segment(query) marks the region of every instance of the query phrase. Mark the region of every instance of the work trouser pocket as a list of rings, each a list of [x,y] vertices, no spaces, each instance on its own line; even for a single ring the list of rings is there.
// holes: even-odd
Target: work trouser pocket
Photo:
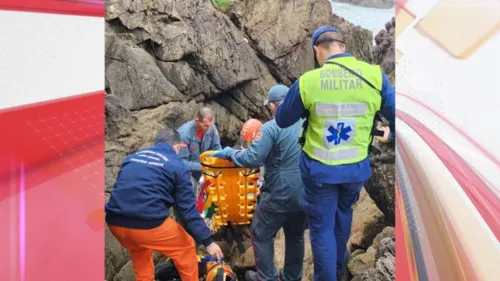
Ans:
[[[256,212],[252,222],[251,227],[252,236],[256,239],[260,241],[265,241],[274,237],[280,228],[281,228],[282,224],[279,219],[279,214],[274,213],[263,210],[258,208]]]
[[[310,221],[320,220],[321,216],[320,203],[317,197],[319,197],[316,195],[307,195],[309,196],[305,196],[303,201],[302,202],[302,208],[304,212],[307,216]]]
[[[339,189],[339,196],[338,200],[339,208],[347,209],[348,208],[352,208],[353,205],[359,200],[360,194],[363,185],[363,181],[359,183],[355,183],[343,184]]]

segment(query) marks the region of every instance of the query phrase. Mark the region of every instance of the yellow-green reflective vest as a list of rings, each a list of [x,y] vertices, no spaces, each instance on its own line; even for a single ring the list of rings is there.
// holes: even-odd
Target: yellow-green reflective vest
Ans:
[[[360,61],[353,57],[342,57],[329,60],[343,65],[359,74],[379,90],[375,90],[362,80],[341,67],[333,64],[326,63],[320,68],[307,72],[299,78],[300,93],[305,109],[309,111],[308,125],[305,135],[305,143],[302,149],[309,157],[327,165],[336,165],[356,163],[365,159],[368,155],[368,149],[371,143],[371,135],[374,117],[381,106],[382,73],[380,67]]]

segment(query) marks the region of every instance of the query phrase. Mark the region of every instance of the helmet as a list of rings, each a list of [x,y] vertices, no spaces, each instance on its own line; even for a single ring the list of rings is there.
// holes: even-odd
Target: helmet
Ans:
[[[243,142],[247,144],[248,144],[254,141],[257,137],[259,135],[260,129],[263,126],[262,122],[256,119],[249,119],[249,120],[245,122],[242,128],[240,137]]]
[[[236,276],[228,265],[224,263],[220,263],[216,261],[207,261],[206,266],[207,269],[205,281],[232,281],[236,280]]]

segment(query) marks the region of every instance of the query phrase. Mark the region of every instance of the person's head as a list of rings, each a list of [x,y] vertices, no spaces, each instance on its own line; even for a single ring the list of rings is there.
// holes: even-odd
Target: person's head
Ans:
[[[316,30],[313,34],[312,39],[313,52],[314,52],[315,67],[321,67],[324,63],[330,56],[346,52],[347,47],[342,34],[338,29],[332,26],[322,26]]]
[[[178,132],[172,129],[161,129],[157,134],[155,141],[156,144],[161,143],[166,143],[170,145],[174,149],[176,153],[179,153],[180,149],[186,146],[185,145],[185,144],[181,142],[181,140],[180,136]]]
[[[268,92],[268,98],[264,101],[264,105],[269,107],[274,117],[278,106],[281,104],[285,97],[289,89],[289,88],[283,85],[278,84],[278,85],[273,86]]]
[[[205,132],[208,132],[215,121],[215,115],[214,111],[210,108],[206,107],[202,107],[198,112],[195,118],[195,126],[197,130],[201,130]]]
[[[262,122],[256,119],[249,119],[249,120],[245,122],[242,128],[240,135],[240,139],[244,148],[248,147],[257,137],[260,137],[260,130],[262,126]]]

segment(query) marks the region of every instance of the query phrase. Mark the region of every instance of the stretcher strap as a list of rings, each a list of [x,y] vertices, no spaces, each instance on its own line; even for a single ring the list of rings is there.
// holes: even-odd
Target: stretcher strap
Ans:
[[[214,166],[200,162],[201,166],[202,166],[214,169],[241,169],[241,167],[234,166],[230,167],[222,167]]]
[[[220,170],[229,169],[241,169],[241,167],[218,167],[205,164],[201,163],[202,166],[207,167],[213,169],[222,169]],[[242,172],[242,175],[246,177],[250,176],[251,175],[259,173],[261,171],[258,169],[250,169],[250,171],[251,172],[247,173]],[[209,177],[216,178],[223,172],[219,171],[216,175],[208,174],[207,172],[203,172],[201,173]]]
[[[210,174],[206,172],[202,172],[202,174],[215,179],[216,178],[223,173],[219,171],[216,175]]]

